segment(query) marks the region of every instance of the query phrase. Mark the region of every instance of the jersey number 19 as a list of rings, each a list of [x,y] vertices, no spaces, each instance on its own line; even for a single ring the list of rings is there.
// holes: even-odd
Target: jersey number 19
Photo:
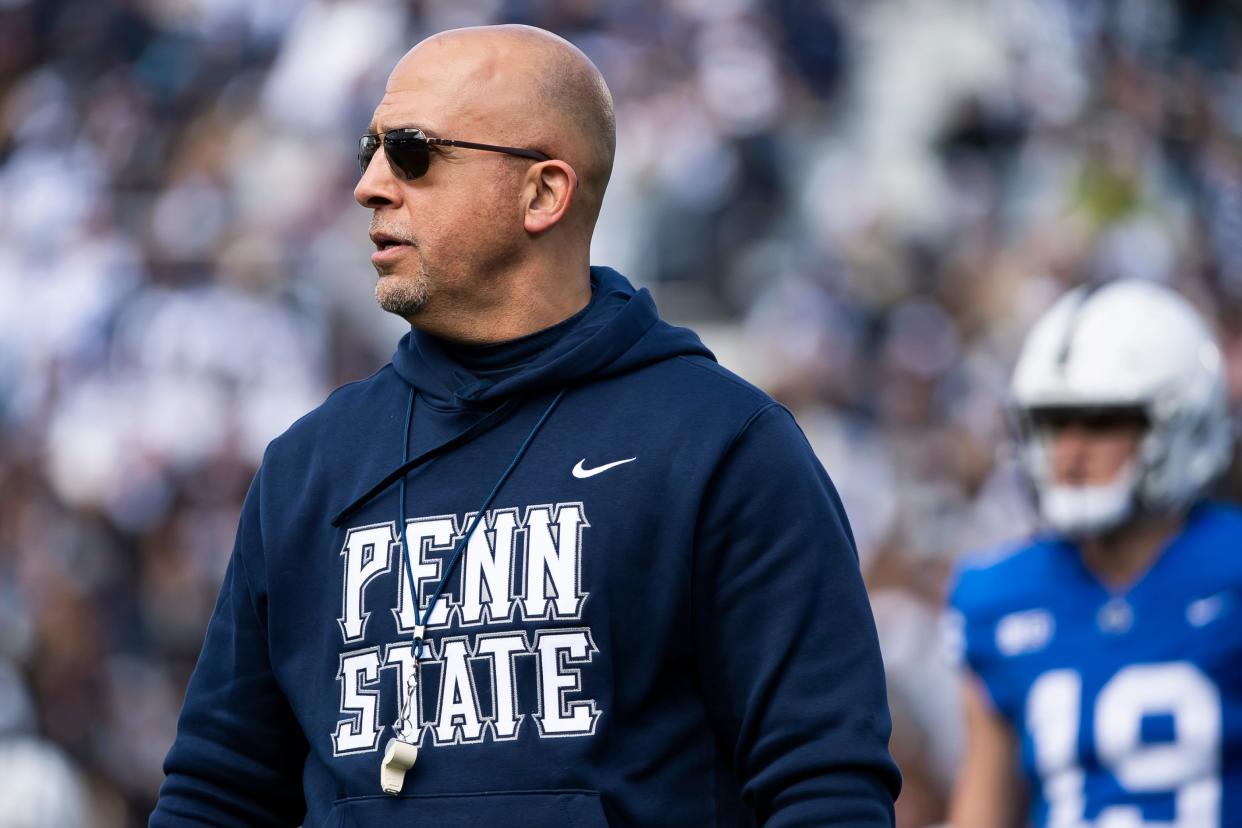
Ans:
[[[1221,705],[1217,687],[1198,668],[1187,662],[1130,665],[1118,671],[1099,691],[1094,703],[1094,748],[1100,763],[1124,790],[1137,795],[1170,794],[1175,806],[1173,821],[1145,822],[1139,805],[1117,804],[1101,807],[1094,819],[1088,822],[1083,770],[1079,760],[1079,741],[1083,715],[1082,676],[1073,669],[1047,671],[1034,682],[1027,701],[1026,719],[1048,808],[1047,828],[1137,828],[1153,824],[1169,828],[1219,828],[1221,787],[1219,772]],[[1143,720],[1162,716],[1172,721],[1172,738],[1156,741],[1143,739]]]

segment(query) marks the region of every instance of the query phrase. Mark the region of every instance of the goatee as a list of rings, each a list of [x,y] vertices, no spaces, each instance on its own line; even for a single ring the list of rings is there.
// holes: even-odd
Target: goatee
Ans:
[[[375,297],[380,307],[386,311],[402,317],[411,317],[423,308],[426,303],[428,293],[426,276],[420,272],[417,276],[405,276],[389,275],[380,277],[375,287]]]

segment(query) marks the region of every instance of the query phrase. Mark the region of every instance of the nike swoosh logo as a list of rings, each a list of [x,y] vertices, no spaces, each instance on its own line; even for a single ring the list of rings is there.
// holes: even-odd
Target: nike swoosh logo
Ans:
[[[1206,626],[1231,609],[1230,592],[1226,590],[1211,596],[1195,600],[1188,605],[1186,613],[1187,619],[1192,626],[1199,627]]]
[[[599,466],[590,469],[584,468],[585,458],[579,461],[575,466],[572,471],[573,476],[580,479],[588,478],[597,475],[615,467],[634,461],[636,457],[616,461]]]

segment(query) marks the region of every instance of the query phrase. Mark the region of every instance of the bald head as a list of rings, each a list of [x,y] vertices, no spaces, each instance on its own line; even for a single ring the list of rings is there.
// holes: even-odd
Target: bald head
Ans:
[[[433,115],[456,133],[447,137],[502,143],[540,150],[571,165],[579,177],[578,214],[593,227],[614,163],[616,133],[612,99],[601,73],[585,54],[563,38],[541,29],[520,25],[499,25],[454,29],[434,35],[417,44],[398,62],[389,79],[388,94],[405,89],[415,95],[434,84],[447,93],[434,97],[445,105]],[[428,124],[427,131],[434,134],[439,124]]]
[[[367,141],[375,155],[361,154],[362,174],[354,190],[355,201],[372,212],[370,236],[377,249],[370,259],[379,276],[375,292],[381,306],[431,334],[462,342],[502,341],[548,327],[580,310],[590,299],[590,242],[613,164],[616,136],[611,97],[599,71],[582,52],[558,36],[535,28],[509,25],[452,30],[427,38],[408,52],[394,67],[367,133],[385,133],[383,142]],[[399,135],[410,128],[443,142],[420,144]]]

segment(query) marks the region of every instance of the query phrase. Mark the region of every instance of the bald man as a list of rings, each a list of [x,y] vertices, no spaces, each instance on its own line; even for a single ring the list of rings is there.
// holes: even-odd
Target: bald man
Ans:
[[[397,64],[360,146],[356,201],[370,211],[378,303],[411,325],[390,363],[365,380],[345,386],[271,443],[244,505],[234,550],[184,706],[152,826],[700,826],[891,826],[899,778],[886,748],[890,727],[877,642],[845,514],[830,481],[786,409],[721,367],[693,333],[661,322],[650,295],[611,269],[589,265],[589,244],[612,166],[616,136],[610,94],[596,67],[571,44],[535,28],[503,26],[445,32],[420,43]]]

